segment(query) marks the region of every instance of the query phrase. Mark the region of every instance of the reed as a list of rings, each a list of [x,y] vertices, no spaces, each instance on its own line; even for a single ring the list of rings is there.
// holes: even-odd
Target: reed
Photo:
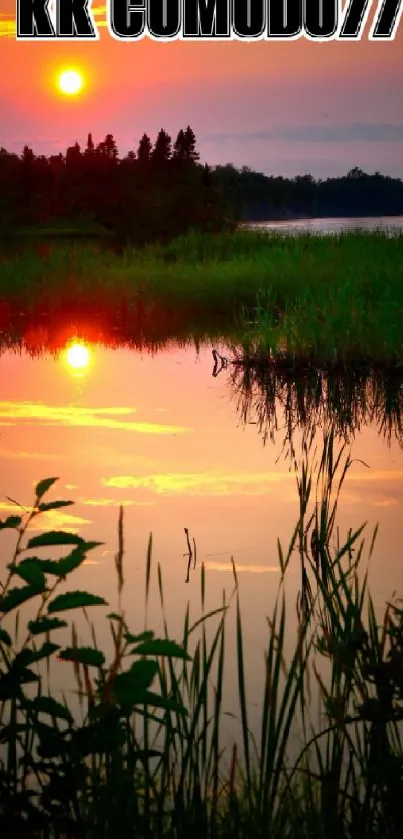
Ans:
[[[103,599],[87,591],[65,590],[65,583],[96,546],[75,535],[52,531],[29,537],[29,523],[46,510],[69,505],[68,500],[44,501],[56,478],[40,481],[32,507],[1,522],[1,529],[15,530],[15,547],[0,596],[0,822],[5,835],[52,837],[208,837],[244,839],[282,837],[394,838],[401,835],[403,796],[403,754],[400,725],[403,714],[403,611],[397,602],[388,604],[379,626],[364,571],[365,527],[341,537],[337,527],[337,503],[347,471],[354,466],[345,444],[337,447],[334,429],[326,428],[321,452],[314,449],[314,435],[305,434],[300,451],[289,449],[301,508],[287,551],[278,544],[280,579],[274,611],[269,618],[259,736],[252,735],[245,662],[241,591],[233,563],[233,587],[218,609],[208,610],[205,566],[200,569],[200,613],[195,619],[187,606],[180,639],[172,640],[167,619],[161,566],[154,568],[152,538],[148,546],[145,571],[145,628],[130,629],[120,599],[124,583],[124,520],[120,510],[115,561],[119,609],[112,613]],[[227,755],[222,739],[228,617],[234,611],[237,669],[239,736]],[[70,661],[82,712],[78,713],[69,692],[60,701],[52,695],[46,675],[59,661]],[[113,642],[110,656],[99,648],[89,613],[96,606],[104,611]],[[152,575],[156,575],[164,631],[159,639],[147,626]],[[286,587],[290,565],[300,562],[301,582],[298,603],[291,603]],[[82,641],[70,616],[83,609],[90,638]],[[297,629],[291,653],[287,652],[287,620],[297,607]],[[321,714],[318,722],[310,712],[311,691],[319,693]],[[63,548],[71,551],[55,560],[37,556]],[[366,558],[371,557],[376,531],[370,539]]]

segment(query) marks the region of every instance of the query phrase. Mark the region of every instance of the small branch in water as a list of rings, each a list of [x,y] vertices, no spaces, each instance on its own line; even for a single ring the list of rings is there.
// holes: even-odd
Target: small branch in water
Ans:
[[[228,360],[223,356],[222,356],[213,348],[212,353],[214,361],[214,366],[212,374],[214,378],[220,373],[222,369],[226,369],[228,364]]]
[[[193,551],[191,546],[189,536],[189,532],[188,528],[184,528],[185,536],[186,534],[188,552],[182,556],[188,556],[188,560],[187,575],[185,580],[185,584],[189,582],[190,574],[190,569],[192,560],[193,558],[193,569],[197,568],[196,567],[197,552],[196,551],[196,543],[194,538],[192,539],[193,543]]]

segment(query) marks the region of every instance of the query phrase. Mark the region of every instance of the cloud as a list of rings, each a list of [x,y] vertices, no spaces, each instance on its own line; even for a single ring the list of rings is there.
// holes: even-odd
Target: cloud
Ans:
[[[0,502],[0,511],[4,511],[6,512],[10,511],[18,515],[24,514],[26,512],[31,512],[33,508],[31,507],[26,507],[21,505],[21,508],[17,503],[5,502]]]
[[[294,474],[288,473],[277,473],[273,472],[261,473],[224,473],[212,471],[203,473],[165,473],[142,476],[117,476],[101,480],[104,486],[122,489],[148,489],[158,494],[175,495],[185,494],[194,496],[201,495],[235,495],[239,494],[262,495],[274,491],[276,485],[291,478],[295,482]]]
[[[10,425],[10,419],[13,425],[17,425],[19,420],[26,424],[34,424],[38,420],[42,426],[52,426],[56,425],[80,427],[103,428],[131,431],[144,434],[166,435],[190,432],[190,428],[180,426],[166,425],[155,423],[145,423],[116,419],[114,417],[129,416],[134,413],[136,409],[123,407],[95,408],[89,408],[74,406],[54,406],[43,403],[27,402],[5,402],[0,402],[0,425]]]
[[[401,142],[403,138],[403,123],[347,123],[334,125],[311,125],[277,126],[272,129],[254,132],[224,133],[207,134],[203,136],[204,142],[237,142],[242,143],[280,140],[293,142],[310,143],[387,142]]]
[[[255,574],[266,573],[279,573],[280,569],[279,566],[249,565],[235,563],[235,568],[237,573],[251,573]],[[229,572],[233,574],[232,564],[229,563],[208,561],[204,563],[206,570],[220,572]]]
[[[7,449],[0,449],[0,457],[9,459],[34,460],[47,460],[58,461],[66,458],[66,455],[60,453],[32,452],[24,451],[26,450],[15,451]],[[11,425],[11,423],[7,423],[7,425]]]
[[[0,13],[0,37],[15,37],[16,29],[15,19],[13,16]]]
[[[153,502],[146,501],[123,500],[104,498],[95,498],[93,499],[90,498],[86,499],[77,499],[82,503],[88,506],[101,507],[113,506],[111,507],[117,507],[124,506],[122,507],[135,506],[153,506]]]
[[[91,520],[70,514],[64,513],[57,510],[51,510],[40,515],[34,519],[29,529],[37,531],[47,530],[62,529],[68,532],[77,533],[80,528],[85,525],[92,524]]]

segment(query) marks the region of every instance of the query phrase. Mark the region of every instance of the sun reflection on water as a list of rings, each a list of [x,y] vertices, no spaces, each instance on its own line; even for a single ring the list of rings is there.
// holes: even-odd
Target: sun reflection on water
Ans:
[[[82,376],[89,371],[92,359],[92,353],[90,347],[84,342],[77,340],[73,340],[67,346],[64,353],[64,360],[67,366],[75,376]]]

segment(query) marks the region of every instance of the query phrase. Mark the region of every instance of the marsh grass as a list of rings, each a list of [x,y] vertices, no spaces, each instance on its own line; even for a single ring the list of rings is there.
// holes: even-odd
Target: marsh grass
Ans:
[[[123,315],[134,332],[143,332],[145,336],[167,328],[172,336],[186,325],[225,326],[226,332],[244,343],[252,357],[262,360],[283,355],[299,364],[379,361],[396,364],[403,361],[401,330],[403,303],[401,279],[403,268],[403,235],[389,237],[381,233],[346,233],[336,237],[301,236],[286,237],[239,230],[232,234],[210,235],[191,234],[164,246],[154,245],[138,249],[128,248],[119,254],[110,249],[81,244],[67,246],[39,245],[2,259],[0,278],[0,299],[11,315],[18,309],[38,315],[76,307],[77,312],[112,312]]]
[[[403,613],[398,603],[388,604],[380,627],[368,589],[366,572],[360,570],[364,553],[364,527],[342,539],[336,525],[337,504],[345,475],[354,464],[345,447],[337,449],[332,428],[325,432],[322,452],[315,451],[313,435],[305,435],[300,453],[290,451],[300,502],[300,514],[286,552],[278,543],[280,579],[274,611],[269,618],[259,735],[252,735],[245,656],[241,593],[234,564],[232,591],[213,612],[207,608],[205,566],[200,569],[200,614],[195,620],[186,609],[181,639],[172,642],[167,619],[161,566],[153,567],[153,544],[150,536],[145,569],[145,630],[131,632],[119,600],[124,586],[124,521],[120,510],[115,561],[119,608],[107,616],[114,647],[109,662],[98,646],[90,618],[90,608],[107,603],[89,592],[65,591],[64,583],[97,544],[58,531],[29,538],[28,523],[42,512],[70,502],[42,500],[57,479],[40,481],[32,509],[1,522],[1,528],[16,530],[16,547],[2,587],[0,637],[0,814],[5,835],[52,837],[211,837],[244,839],[282,837],[374,837],[401,836],[403,755],[400,728],[403,692]],[[223,707],[229,610],[234,612],[238,701],[230,713],[239,720],[239,736],[228,754],[222,745]],[[68,691],[61,702],[47,693],[43,667],[51,669],[56,657],[71,664],[82,711],[80,720],[72,711]],[[164,632],[160,639],[147,627],[151,579],[156,574]],[[297,556],[302,571],[298,604],[291,603],[285,588],[290,567]],[[90,642],[83,644],[68,616],[81,608],[87,618]],[[290,655],[287,651],[288,619],[298,607],[297,631]],[[71,552],[58,560],[41,559],[36,553],[66,546]],[[69,647],[49,640],[62,629],[72,633]],[[315,685],[320,697],[320,718],[313,717],[311,695]],[[25,603],[36,609],[23,630]],[[372,552],[376,532],[369,543],[368,557]],[[302,745],[296,753],[296,733]]]

